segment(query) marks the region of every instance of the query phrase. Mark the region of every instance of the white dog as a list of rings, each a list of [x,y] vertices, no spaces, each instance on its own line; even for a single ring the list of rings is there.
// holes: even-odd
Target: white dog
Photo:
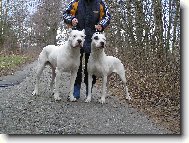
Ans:
[[[91,49],[91,53],[89,59],[87,67],[88,71],[88,95],[86,100],[84,101],[86,102],[90,102],[91,100],[91,94],[92,80],[92,76],[93,74],[97,76],[98,77],[102,77],[103,80],[102,85],[102,95],[100,101],[101,104],[105,103],[106,92],[106,88],[107,78],[112,73],[114,72],[118,74],[123,82],[125,87],[126,95],[126,99],[130,100],[131,98],[129,95],[127,85],[126,87],[126,82],[124,66],[118,58],[111,56],[106,56],[105,51],[104,53],[104,48],[106,44],[106,41],[105,34],[98,33],[94,33],[92,37]]]
[[[77,99],[73,97],[73,92],[74,84],[77,74],[78,69],[80,64],[80,48],[83,47],[84,40],[85,36],[85,32],[84,30],[80,31],[76,30],[70,30],[69,32],[69,36],[68,40],[65,44],[61,46],[49,45],[43,48],[43,49],[39,56],[38,62],[37,79],[35,87],[35,90],[33,91],[33,95],[37,95],[39,94],[38,90],[39,84],[39,80],[41,73],[42,75],[43,70],[48,63],[52,69],[52,80],[50,84],[51,89],[53,89],[53,84],[55,78],[55,87],[54,96],[55,100],[59,100],[61,99],[59,95],[59,88],[61,72],[71,72],[70,92],[69,95],[70,101],[74,101]]]

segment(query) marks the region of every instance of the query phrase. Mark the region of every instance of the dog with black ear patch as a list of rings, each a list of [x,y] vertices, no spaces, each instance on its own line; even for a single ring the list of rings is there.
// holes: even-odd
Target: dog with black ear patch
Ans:
[[[119,59],[115,57],[111,56],[107,56],[104,51],[104,49],[106,46],[106,38],[104,33],[101,33],[97,32],[93,34],[92,38],[91,49],[91,53],[89,58],[87,67],[88,71],[88,95],[86,100],[84,101],[86,102],[90,102],[91,100],[91,95],[92,79],[92,75],[96,75],[98,77],[102,77],[102,95],[100,100],[99,100],[101,104],[105,103],[106,91],[107,77],[113,73],[113,72],[117,73],[123,82],[125,89],[126,99],[130,100],[131,98],[129,94],[128,89],[126,85],[126,83],[125,70],[123,65]]]

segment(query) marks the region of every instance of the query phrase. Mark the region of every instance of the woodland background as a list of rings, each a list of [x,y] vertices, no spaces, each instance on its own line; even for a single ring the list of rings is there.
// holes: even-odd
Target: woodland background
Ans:
[[[134,100],[129,102],[130,106],[134,107],[144,112],[156,122],[156,123],[166,127],[175,133],[180,133],[181,119],[181,69],[180,24],[180,1],[176,0],[108,0],[107,2],[112,19],[110,25],[105,31],[106,33],[108,46],[105,50],[107,54],[115,56],[121,59],[126,69],[126,74],[129,91]],[[57,36],[57,31],[66,33],[67,27],[63,22],[62,13],[69,0],[4,0],[0,0],[0,76],[7,74],[10,69],[10,63],[7,67],[6,57],[13,57],[12,61],[8,61],[11,63],[15,61],[14,57],[19,56],[22,60],[18,62],[18,65],[35,59],[43,46],[50,44],[57,44],[58,40],[60,40],[61,36]],[[125,101],[123,97],[123,92],[120,92],[122,84],[119,80],[118,76],[115,75],[111,77],[110,83],[110,90],[112,95],[119,96],[121,101]]]

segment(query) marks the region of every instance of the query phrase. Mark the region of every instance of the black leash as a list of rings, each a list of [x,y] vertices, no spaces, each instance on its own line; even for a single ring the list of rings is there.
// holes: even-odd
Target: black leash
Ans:
[[[74,26],[73,25],[72,30],[77,30],[77,28],[78,27]]]

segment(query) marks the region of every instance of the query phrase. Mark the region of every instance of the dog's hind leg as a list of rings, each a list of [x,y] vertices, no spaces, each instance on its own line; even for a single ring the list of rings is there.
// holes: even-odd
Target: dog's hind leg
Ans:
[[[56,74],[55,81],[55,87],[54,96],[55,100],[61,100],[61,98],[59,96],[59,87],[61,74],[60,69],[56,68],[56,72],[55,70]]]
[[[76,99],[73,95],[74,85],[75,79],[76,81],[77,71],[76,73],[77,69],[76,71],[72,71],[71,74],[70,88],[70,92],[69,97],[70,97],[70,101],[76,101]]]
[[[105,104],[106,91],[107,77],[107,75],[105,75],[103,76],[102,87],[102,95],[100,100],[98,101],[103,104],[104,102]]]
[[[131,100],[131,98],[129,94],[127,85],[125,84],[127,83],[125,75],[125,70],[121,70],[117,72],[117,73],[123,82],[125,90],[126,95],[126,99]]]
[[[39,93],[39,83],[40,77],[45,67],[45,63],[41,64],[39,63],[37,71],[36,82],[35,88],[32,94],[34,95],[38,95]]]
[[[87,88],[88,92],[87,99],[86,98],[85,102],[90,102],[91,100],[91,96],[92,82],[92,75],[88,73],[88,90]]]
[[[110,79],[112,75],[112,72],[109,76],[108,74],[106,86],[106,90],[108,95],[111,94],[110,89],[109,91],[110,87],[109,89],[110,84],[109,86]]]

